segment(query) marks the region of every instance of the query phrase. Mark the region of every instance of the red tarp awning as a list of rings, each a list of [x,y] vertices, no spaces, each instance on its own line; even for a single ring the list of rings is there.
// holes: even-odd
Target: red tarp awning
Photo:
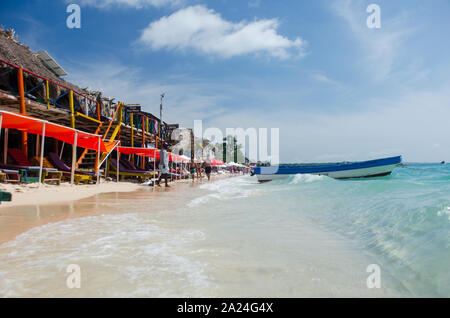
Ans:
[[[214,166],[222,166],[227,165],[221,161],[214,158],[211,161],[211,165]]]
[[[132,154],[141,156],[154,158],[159,159],[159,154],[160,150],[155,148],[144,148],[128,147],[124,147],[120,146],[119,148],[118,146],[118,150],[121,154],[132,155]]]
[[[100,152],[109,152],[117,142],[111,142],[105,143],[101,138],[101,136],[88,133],[56,124],[43,120],[29,116],[24,115],[11,112],[0,111],[1,123],[1,128],[15,129],[32,134],[42,135],[44,123],[45,125],[45,136],[54,138],[73,145],[75,141],[75,135],[77,135],[77,146],[80,147],[97,151],[100,143]]]
[[[169,153],[169,159],[170,161],[179,162],[186,162],[189,160],[185,160],[187,159],[181,157],[181,156],[171,153]]]
[[[160,157],[160,150],[155,148],[145,148],[129,147],[125,147],[119,146],[118,150],[121,154],[130,155],[134,154],[135,155],[159,159]],[[183,158],[179,156],[172,153],[168,152],[169,157],[169,161],[176,162],[183,162],[188,161]]]

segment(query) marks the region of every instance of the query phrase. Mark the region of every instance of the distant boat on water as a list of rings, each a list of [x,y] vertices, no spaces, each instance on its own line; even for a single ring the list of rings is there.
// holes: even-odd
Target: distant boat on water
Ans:
[[[254,167],[254,173],[260,182],[264,182],[279,179],[287,178],[292,175],[301,174],[307,174],[322,175],[337,179],[365,178],[378,177],[389,175],[396,166],[400,164],[402,159],[401,156],[392,157],[372,160],[367,161],[353,162],[323,163],[313,164],[300,164],[284,165],[265,167]]]

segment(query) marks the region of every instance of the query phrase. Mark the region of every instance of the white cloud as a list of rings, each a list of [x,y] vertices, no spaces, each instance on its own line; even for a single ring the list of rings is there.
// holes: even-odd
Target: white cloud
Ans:
[[[165,49],[174,50],[181,50],[192,49],[204,54],[211,54],[225,58],[252,53],[265,53],[270,56],[283,59],[295,56],[301,56],[305,43],[300,37],[291,40],[277,33],[279,24],[277,19],[263,19],[250,22],[243,21],[236,23],[224,20],[219,14],[203,6],[199,5],[184,8],[168,16],[163,17],[157,21],[151,23],[142,33],[139,42],[155,50]]]
[[[174,6],[179,5],[185,1],[183,0],[81,0],[80,3],[81,5],[97,7],[102,9],[106,8],[110,8],[116,6],[129,7],[133,7],[137,9],[153,6],[153,7]]]
[[[312,76],[313,79],[318,82],[327,84],[335,86],[341,86],[341,84],[337,81],[330,78],[324,74],[320,73],[313,73]]]

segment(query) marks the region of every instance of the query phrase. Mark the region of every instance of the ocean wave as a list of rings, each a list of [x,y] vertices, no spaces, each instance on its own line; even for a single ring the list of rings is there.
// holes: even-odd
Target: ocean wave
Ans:
[[[295,175],[290,177],[289,180],[289,184],[293,184],[306,183],[324,180],[327,179],[329,179],[329,177],[320,175],[308,174],[297,174]]]
[[[437,215],[441,217],[444,216],[448,216],[449,221],[450,219],[450,206],[447,206],[447,207],[443,209],[438,211]]]
[[[188,246],[205,239],[203,232],[194,229],[165,227],[161,224],[155,225],[145,213],[131,214],[95,216],[68,220],[36,227],[18,236],[13,240],[0,245],[0,259],[4,260],[0,265],[0,296],[7,297],[39,296],[44,297],[68,296],[127,297],[201,297],[205,295],[201,292],[212,285],[204,270],[207,264],[189,256],[186,252]],[[78,290],[68,289],[65,285],[67,274],[66,267],[71,264],[80,265],[82,277],[82,288]]]
[[[253,179],[248,176],[242,176],[244,177],[239,177],[224,179],[214,182],[210,183],[206,183],[200,186],[201,189],[210,191],[214,193],[212,193],[196,198],[187,203],[187,207],[193,207],[197,206],[216,200],[220,201],[227,200],[234,200],[239,199],[246,198],[250,196],[258,194],[260,190],[254,187],[256,183]]]

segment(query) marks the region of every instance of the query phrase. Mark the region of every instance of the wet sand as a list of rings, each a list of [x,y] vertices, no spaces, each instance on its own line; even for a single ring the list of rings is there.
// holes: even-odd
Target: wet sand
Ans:
[[[2,190],[13,192],[13,202],[3,202],[0,209],[0,244],[13,239],[18,235],[29,230],[34,227],[68,219],[108,214],[121,214],[134,211],[132,201],[141,199],[150,200],[153,211],[176,208],[185,205],[188,201],[198,195],[197,191],[186,191],[191,193],[181,195],[187,190],[195,188],[208,181],[204,181],[192,183],[192,180],[179,180],[171,182],[168,188],[163,185],[159,187],[141,186],[137,183],[125,182],[105,182],[99,185],[79,185],[73,187],[67,184],[59,185],[44,185],[39,189],[34,185],[2,185]],[[212,176],[211,182],[225,177],[223,176]]]

